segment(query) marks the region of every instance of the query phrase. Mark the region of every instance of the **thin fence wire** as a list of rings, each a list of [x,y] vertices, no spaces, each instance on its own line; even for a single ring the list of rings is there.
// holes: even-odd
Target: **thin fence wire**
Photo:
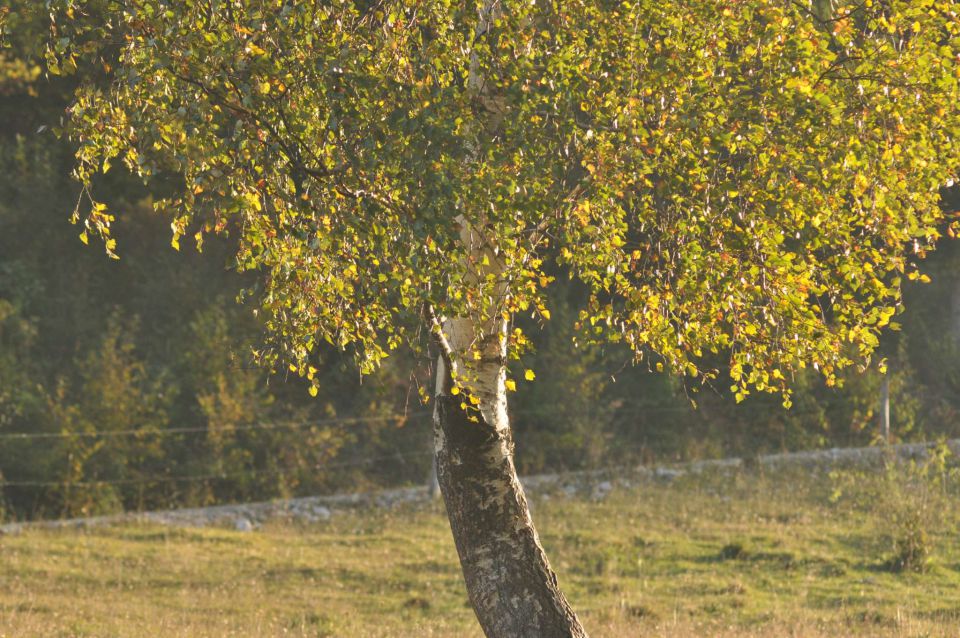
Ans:
[[[76,487],[80,488],[102,486],[200,482],[246,478],[253,474],[283,475],[283,470],[248,469],[244,471],[179,476],[165,475],[120,479],[75,481],[65,480],[38,481],[0,480],[0,488],[13,487],[27,488]],[[198,434],[210,432],[210,428],[203,426],[162,428],[157,430],[135,429],[104,431],[64,432],[26,432],[0,433],[0,441],[58,439],[105,439],[125,437],[163,437],[181,434]],[[407,421],[428,417],[433,412],[426,410],[377,416],[335,418],[250,424],[235,426],[225,431],[280,430],[302,430],[314,427]],[[387,455],[372,456],[317,465],[317,470],[338,469],[364,466],[384,461],[397,461],[408,465],[408,460],[431,457],[434,453],[420,450],[416,451],[397,450]],[[626,411],[631,414],[652,413],[694,413],[695,409],[689,405],[634,404]],[[557,409],[522,409],[510,412],[513,417],[557,416],[563,413]],[[806,409],[795,407],[785,414],[800,415],[819,412],[831,406],[831,402],[822,402],[815,406]],[[771,402],[770,409],[780,406]]]
[[[247,478],[253,473],[260,476],[283,474],[278,470],[267,472],[260,470],[252,470],[244,472],[220,473],[200,475],[143,477],[124,479],[84,481],[0,481],[0,487],[90,487],[120,485],[131,485],[178,482],[198,482],[218,480],[226,480],[238,478]],[[433,454],[429,452],[397,454],[370,457],[354,461],[331,463],[318,466],[320,470],[359,466],[387,460],[399,460],[405,463],[407,458],[424,458]]]
[[[89,438],[113,438],[131,436],[169,436],[178,434],[201,433],[210,432],[214,430],[205,426],[193,426],[156,429],[136,429],[70,432],[17,432],[0,434],[0,440],[35,439]],[[285,429],[296,430],[324,426],[402,421],[427,415],[428,411],[372,417],[353,417],[324,419],[293,422],[278,422],[238,425],[222,429],[223,432],[258,430],[274,430]]]
[[[140,429],[44,432],[14,432],[0,433],[0,441],[12,440],[86,438],[161,437],[183,434],[206,433],[214,430],[206,426],[190,426],[155,429]],[[418,411],[403,414],[363,417],[350,417],[308,420],[304,421],[285,421],[238,425],[222,429],[223,432],[262,430],[299,430],[314,427],[407,421],[432,416],[432,411]],[[626,410],[631,414],[654,413],[695,413],[696,409],[689,405],[633,404]],[[566,413],[561,409],[538,410],[523,409],[510,411],[513,417],[547,416],[560,416]],[[817,406],[808,408],[796,406],[782,412],[785,416],[817,413],[831,406],[834,402],[819,402]],[[765,407],[776,410],[781,407],[779,403],[770,402],[762,405],[756,404],[752,407]]]

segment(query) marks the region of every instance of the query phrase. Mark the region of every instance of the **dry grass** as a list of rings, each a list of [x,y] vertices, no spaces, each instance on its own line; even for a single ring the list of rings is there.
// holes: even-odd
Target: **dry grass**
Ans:
[[[941,490],[931,502],[930,491],[899,490],[895,502],[884,502],[882,479],[862,477],[878,486],[835,499],[836,478],[729,476],[717,476],[617,489],[602,502],[556,494],[535,499],[534,506],[544,542],[571,600],[593,636],[722,637],[957,636],[960,623],[960,552],[957,498]],[[480,637],[464,592],[449,531],[439,503],[414,510],[340,513],[327,523],[309,527],[275,524],[251,533],[217,529],[186,529],[131,525],[82,530],[35,530],[0,538],[0,637],[101,637],[423,636]],[[932,559],[926,572],[894,573],[886,569],[897,533],[897,511],[918,507],[921,501],[937,514],[925,520]]]

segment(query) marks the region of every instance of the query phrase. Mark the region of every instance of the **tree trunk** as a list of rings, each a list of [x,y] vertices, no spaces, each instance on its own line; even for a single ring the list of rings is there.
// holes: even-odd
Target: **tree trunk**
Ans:
[[[502,276],[503,262],[495,243],[483,235],[484,223],[475,228],[462,216],[456,218],[465,252],[466,281],[479,285],[492,275],[496,280],[492,307],[475,317],[445,318],[433,317],[435,336],[442,352],[438,360],[434,429],[437,478],[445,502],[470,601],[487,638],[586,638],[586,633],[562,593],[541,545],[513,461],[513,444],[507,411],[506,386],[506,322],[501,307],[510,292]],[[492,129],[504,114],[503,105],[484,80],[474,51],[466,85],[467,94],[484,102]],[[498,0],[483,0],[476,31],[477,39],[488,32],[502,8]]]
[[[469,597],[483,631],[488,638],[537,638],[586,637],[586,633],[558,586],[557,579],[540,544],[513,461],[513,443],[506,410],[505,371],[502,357],[483,357],[483,361],[467,366],[450,355],[464,351],[447,344],[438,364],[437,392],[434,416],[435,447],[439,482],[461,564]],[[462,383],[465,367],[469,372],[468,389],[454,394],[455,382],[450,370],[457,370],[457,383]],[[463,409],[470,404],[466,391],[481,399],[478,408]],[[502,339],[494,333],[491,346],[494,351],[503,347]]]

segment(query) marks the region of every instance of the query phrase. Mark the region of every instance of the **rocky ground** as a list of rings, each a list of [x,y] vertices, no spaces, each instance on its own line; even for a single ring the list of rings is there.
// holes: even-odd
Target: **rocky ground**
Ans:
[[[654,467],[645,466],[617,468],[595,471],[529,476],[522,479],[526,491],[535,496],[547,497],[551,494],[588,495],[600,501],[617,485],[625,486],[646,480],[671,481],[690,473],[700,473],[708,471],[733,471],[745,468],[772,470],[787,468],[806,468],[823,471],[839,468],[879,466],[891,459],[907,460],[924,458],[934,443],[915,443],[887,447],[839,448],[767,455],[744,459],[736,458],[702,461]],[[216,526],[233,528],[240,531],[253,531],[267,521],[282,520],[297,523],[314,523],[327,520],[344,510],[358,508],[389,508],[406,504],[426,502],[432,497],[429,487],[410,487],[374,492],[297,498],[285,500],[125,514],[63,520],[5,524],[0,527],[0,534],[14,534],[28,526],[59,527],[84,527],[134,521],[193,527]],[[953,454],[960,455],[960,439],[946,442]]]

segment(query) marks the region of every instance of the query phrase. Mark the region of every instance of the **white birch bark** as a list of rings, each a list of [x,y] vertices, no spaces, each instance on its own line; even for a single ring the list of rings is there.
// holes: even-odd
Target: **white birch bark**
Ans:
[[[438,477],[470,599],[487,638],[583,637],[587,635],[563,595],[541,546],[513,460],[513,444],[507,411],[506,386],[506,322],[495,306],[487,318],[453,318],[443,321],[438,340],[443,350],[438,362],[436,404],[434,424]],[[470,394],[480,401],[473,409]]]
[[[435,318],[435,337],[442,351],[438,361],[434,424],[437,473],[470,598],[480,624],[488,638],[586,638],[586,633],[561,592],[539,541],[513,461],[513,443],[507,410],[506,367],[508,324],[501,311],[509,291],[503,276],[503,262],[493,237],[484,236],[484,228],[473,228],[463,216],[456,219],[466,262],[464,266],[466,283],[479,286],[491,274],[496,280],[491,300],[479,316]],[[503,115],[495,96],[487,96],[475,54],[466,88],[482,100],[494,119]],[[497,1],[488,0],[481,12],[477,36],[488,29],[500,9]]]

